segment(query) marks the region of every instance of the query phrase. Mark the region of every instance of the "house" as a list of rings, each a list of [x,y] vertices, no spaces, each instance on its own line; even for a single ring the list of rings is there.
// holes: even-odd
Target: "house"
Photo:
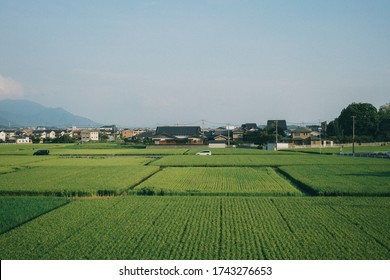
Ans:
[[[116,126],[117,125],[105,125],[107,126],[103,126],[99,128],[99,132],[104,135],[110,136],[111,134],[114,138],[116,134],[117,134],[118,130]]]
[[[16,141],[14,142],[17,144],[32,144],[32,141],[28,138],[30,137],[24,137],[20,136],[22,137],[17,137]]]
[[[241,125],[241,129],[245,132],[252,131],[258,131],[259,129],[256,123],[246,123]]]
[[[291,143],[297,145],[310,145],[311,143],[311,136],[312,138],[311,132],[312,132],[309,128],[305,127],[297,127],[291,131]]]
[[[243,140],[244,134],[244,130],[241,128],[237,128],[233,130],[233,140],[235,141],[239,141]]]
[[[45,139],[47,138],[47,134],[46,130],[45,130],[37,129],[39,130],[34,130],[33,133],[34,136],[40,139]]]
[[[199,126],[162,126],[157,128],[155,134],[152,138],[153,142],[158,145],[175,144],[204,144],[204,137]]]
[[[132,137],[135,137],[133,138],[137,140],[141,140],[143,141],[152,139],[152,138],[155,134],[155,132],[153,131],[145,131],[141,133],[138,133]]]
[[[47,132],[47,137],[50,139],[55,139],[56,137],[56,131],[52,130],[48,133]]]
[[[121,137],[124,139],[132,138],[134,135],[132,130],[124,129],[121,134]]]
[[[0,141],[1,141],[5,142],[6,140],[6,133],[4,131],[0,131]]]
[[[81,141],[84,142],[95,141],[99,141],[99,132],[94,130],[85,130],[81,131]]]

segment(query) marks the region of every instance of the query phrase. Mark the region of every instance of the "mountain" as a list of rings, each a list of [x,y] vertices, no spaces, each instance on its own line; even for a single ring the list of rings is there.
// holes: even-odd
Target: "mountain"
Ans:
[[[7,127],[10,125],[13,127],[31,127],[42,126],[63,128],[71,126],[97,127],[102,125],[87,118],[75,115],[72,114],[61,108],[50,108],[28,100],[12,100],[9,99],[0,101],[0,127]]]

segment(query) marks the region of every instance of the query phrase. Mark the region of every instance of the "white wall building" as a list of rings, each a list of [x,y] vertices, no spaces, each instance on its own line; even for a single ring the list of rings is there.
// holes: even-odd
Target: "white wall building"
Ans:
[[[32,144],[32,141],[28,138],[30,137],[23,137],[25,138],[20,138],[16,139],[16,144]]]
[[[4,131],[0,131],[0,140],[1,140],[5,142],[6,140],[6,133]]]
[[[99,133],[100,132],[96,131],[83,130],[81,133],[81,141],[84,142],[95,141],[99,141]]]

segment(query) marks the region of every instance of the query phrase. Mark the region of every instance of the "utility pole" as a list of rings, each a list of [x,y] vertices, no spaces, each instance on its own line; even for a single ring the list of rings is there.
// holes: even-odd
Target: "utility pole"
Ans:
[[[275,143],[277,147],[278,137],[278,122],[279,121],[275,120],[275,125],[276,129],[275,136]]]
[[[353,137],[352,141],[353,139],[352,148],[352,152],[354,156],[355,152],[355,120],[356,116],[352,116],[353,122]]]
[[[230,124],[227,125],[228,139],[228,148],[230,145],[230,133],[229,128],[230,130]]]

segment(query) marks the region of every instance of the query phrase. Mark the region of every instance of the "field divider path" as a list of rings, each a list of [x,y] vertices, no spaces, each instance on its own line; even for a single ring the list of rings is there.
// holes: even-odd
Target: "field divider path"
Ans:
[[[294,235],[295,235],[295,233],[290,224],[288,221],[288,220],[282,213],[278,207],[273,199],[271,198],[270,200],[273,205],[286,225],[291,233]]]
[[[71,200],[68,201],[62,204],[48,210],[26,220],[10,228],[9,229],[2,232],[0,234],[4,234],[10,231],[20,227],[34,220],[47,214],[51,212],[67,205],[72,202],[71,201]]]
[[[163,170],[166,167],[160,167],[159,169],[155,171],[151,174],[147,176],[135,184],[134,184],[128,188],[124,190],[120,193],[119,192],[119,196],[125,195],[129,190],[132,190],[150,178]]]
[[[308,196],[318,196],[318,195],[317,191],[316,191],[309,186],[300,181],[278,167],[274,167],[275,172],[281,176],[286,180],[291,183],[292,186],[296,188],[304,194]]]

